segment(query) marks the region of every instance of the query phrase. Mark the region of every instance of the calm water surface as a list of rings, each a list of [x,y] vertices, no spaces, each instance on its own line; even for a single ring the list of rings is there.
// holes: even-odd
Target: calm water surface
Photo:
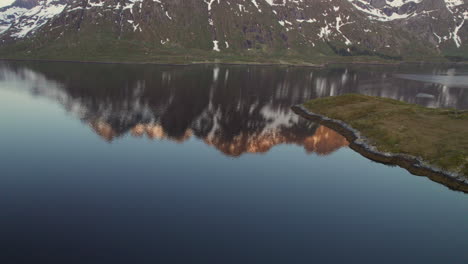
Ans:
[[[451,190],[426,178],[414,176],[402,169],[371,162],[348,148],[346,140],[334,131],[302,119],[291,112],[290,106],[314,98],[353,92],[387,97],[432,107],[454,107],[468,110],[467,68],[437,66],[361,67],[332,67],[327,69],[235,66],[193,66],[103,65],[95,64],[0,62],[0,263],[468,263],[468,195]]]

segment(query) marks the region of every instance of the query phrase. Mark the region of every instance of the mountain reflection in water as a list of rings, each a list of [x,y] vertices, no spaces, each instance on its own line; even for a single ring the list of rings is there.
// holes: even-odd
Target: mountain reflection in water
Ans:
[[[213,66],[209,65],[189,66],[121,65],[56,63],[19,63],[5,62],[0,64],[0,82],[12,82],[26,91],[59,102],[68,111],[88,125],[104,140],[111,142],[126,135],[183,142],[193,136],[229,156],[239,156],[245,153],[263,153],[280,144],[295,144],[303,146],[308,153],[328,154],[349,144],[342,136],[327,128],[310,122],[297,116],[290,110],[291,106],[314,98],[349,93],[358,93],[387,97],[432,107],[449,107],[468,108],[468,94],[465,89],[392,77],[398,73],[406,70],[398,67],[349,69],[345,68],[329,68],[325,69],[241,66]],[[432,70],[437,73],[455,70],[441,68]],[[421,97],[417,94],[427,94],[432,96]]]
[[[217,131],[202,139],[206,144],[214,146],[223,153],[230,156],[239,156],[245,153],[263,153],[267,152],[273,147],[280,144],[294,144],[304,146],[307,153],[316,153],[319,155],[327,155],[342,147],[350,145],[344,137],[333,130],[324,126],[318,126],[313,129],[305,128],[301,131],[301,127],[291,130],[287,128],[280,127],[273,130],[267,130],[252,134],[247,131],[228,140],[222,137],[216,137],[215,134],[220,134],[224,131]],[[135,137],[141,137],[145,136],[152,140],[161,140],[166,139],[181,143],[187,140],[194,135],[193,129],[188,129],[181,138],[171,138],[160,124],[138,124],[131,129],[131,135]],[[107,141],[112,141],[116,135],[111,126],[102,122],[96,122],[91,124],[94,131]],[[292,132],[301,132],[296,134]]]

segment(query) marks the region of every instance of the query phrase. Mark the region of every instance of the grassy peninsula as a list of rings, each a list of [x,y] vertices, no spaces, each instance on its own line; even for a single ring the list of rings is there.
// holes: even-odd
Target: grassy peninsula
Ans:
[[[359,132],[365,139],[366,143],[377,148],[378,152],[389,153],[396,153],[420,158],[427,164],[458,175],[468,176],[468,112],[451,109],[432,109],[391,99],[353,94],[322,98],[304,103],[303,108],[313,113],[344,122]]]

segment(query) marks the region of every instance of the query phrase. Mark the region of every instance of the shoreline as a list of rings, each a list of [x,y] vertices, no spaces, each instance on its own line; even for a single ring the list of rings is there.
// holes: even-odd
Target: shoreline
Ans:
[[[311,112],[302,105],[296,105],[291,108],[298,115],[312,121],[330,128],[336,131],[347,139],[350,143],[349,147],[363,156],[373,161],[387,165],[398,166],[405,169],[413,175],[422,176],[426,177],[433,181],[444,185],[450,189],[463,192],[468,194],[468,177],[461,174],[443,170],[427,163],[419,157],[404,154],[381,152],[374,146],[368,143],[368,139],[366,137],[362,136],[360,132],[341,120],[332,119],[322,115]]]
[[[44,59],[28,59],[0,58],[0,61],[9,61],[32,62],[47,62],[70,63],[95,64],[108,64],[139,65],[149,65],[172,66],[181,66],[204,65],[217,65],[240,66],[275,66],[298,67],[324,68],[333,65],[387,65],[392,66],[409,64],[407,65],[468,65],[468,62],[454,62],[448,61],[444,62],[426,61],[373,61],[364,62],[362,61],[352,61],[348,62],[332,61],[319,64],[307,63],[295,63],[279,62],[275,63],[243,62],[228,62],[206,61],[181,63],[159,62],[150,62],[128,61],[104,61],[95,60],[97,61],[89,60],[66,60]]]
[[[113,64],[136,65],[148,65],[171,66],[182,66],[205,65],[220,65],[243,66],[277,66],[300,67],[305,67],[322,68],[330,65],[326,63],[320,64],[306,64],[284,63],[269,63],[247,62],[217,62],[215,61],[178,63],[160,62],[150,62],[128,61],[98,61],[76,60],[65,60],[43,59],[20,59],[4,58],[0,58],[0,61],[9,61],[32,62],[46,62],[69,63],[96,64]]]

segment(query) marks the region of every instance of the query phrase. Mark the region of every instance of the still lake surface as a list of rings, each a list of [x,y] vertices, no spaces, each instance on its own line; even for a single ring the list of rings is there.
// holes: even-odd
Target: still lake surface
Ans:
[[[468,110],[468,67],[428,66],[339,66],[322,69],[272,66],[172,66],[15,62],[0,62],[0,263],[468,263],[468,195],[451,190],[424,177],[417,177],[400,168],[387,166],[370,161],[351,150],[343,137],[331,130],[298,117],[290,110],[291,106],[313,98],[350,93],[358,93],[387,97],[432,107],[454,107]]]

